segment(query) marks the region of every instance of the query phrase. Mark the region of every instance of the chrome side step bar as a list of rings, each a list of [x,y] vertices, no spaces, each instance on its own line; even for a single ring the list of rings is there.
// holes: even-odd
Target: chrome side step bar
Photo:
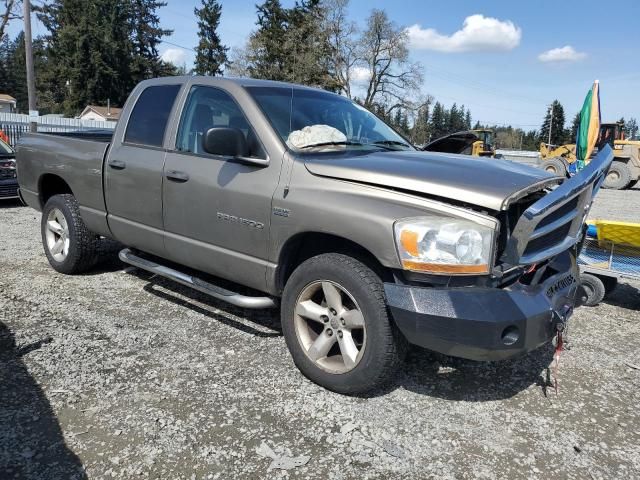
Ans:
[[[156,263],[138,256],[129,248],[125,248],[119,252],[119,256],[120,260],[135,267],[142,269],[169,279],[181,284],[218,299],[239,307],[253,309],[273,308],[277,306],[275,301],[269,297],[255,297],[242,295],[225,289],[207,282],[191,275],[186,274],[179,271]]]

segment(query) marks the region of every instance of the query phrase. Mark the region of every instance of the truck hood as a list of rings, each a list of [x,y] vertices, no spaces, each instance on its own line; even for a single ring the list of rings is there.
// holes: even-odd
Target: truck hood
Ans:
[[[327,158],[326,154],[305,158],[305,164],[308,171],[315,175],[414,192],[420,194],[454,200],[494,210],[506,209],[510,202],[519,198],[530,192],[552,185],[560,183],[563,179],[539,169],[500,159],[472,157],[465,155],[444,154],[432,152],[405,151],[397,152],[372,152],[357,156],[352,155]]]

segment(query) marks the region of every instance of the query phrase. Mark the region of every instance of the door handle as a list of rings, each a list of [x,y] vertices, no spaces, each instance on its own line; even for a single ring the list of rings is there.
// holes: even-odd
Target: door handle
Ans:
[[[126,168],[126,164],[124,161],[114,160],[110,160],[108,163],[111,168],[118,170],[122,170]]]
[[[189,176],[187,173],[173,170],[170,170],[165,173],[165,177],[170,180],[183,183],[188,181],[189,180]]]

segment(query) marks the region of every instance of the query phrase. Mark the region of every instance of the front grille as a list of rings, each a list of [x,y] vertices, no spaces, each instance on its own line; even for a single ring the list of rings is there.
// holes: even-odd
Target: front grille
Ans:
[[[527,206],[517,220],[514,227],[510,229],[504,250],[499,260],[506,265],[527,265],[540,262],[553,257],[566,250],[577,243],[582,233],[582,224],[595,194],[603,181],[613,157],[612,149],[604,149],[585,168],[553,190]],[[507,214],[507,221],[512,216]],[[518,211],[523,207],[517,206]]]
[[[538,224],[538,228],[544,227],[563,217],[564,217],[571,213],[575,215],[578,202],[578,197],[576,197],[552,212],[541,220]]]
[[[0,198],[13,197],[17,197],[18,195],[18,183],[11,185],[0,185]]]
[[[529,241],[524,251],[524,256],[528,256],[536,253],[537,252],[542,252],[549,248],[562,242],[566,239],[570,232],[571,228],[571,223],[566,223],[559,228],[537,238],[535,238]]]

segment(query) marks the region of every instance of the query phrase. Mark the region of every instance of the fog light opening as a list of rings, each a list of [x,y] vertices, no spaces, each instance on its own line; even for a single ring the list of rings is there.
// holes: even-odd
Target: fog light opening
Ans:
[[[504,329],[501,336],[503,344],[509,346],[514,344],[518,341],[519,337],[519,330],[517,326],[512,325]]]

